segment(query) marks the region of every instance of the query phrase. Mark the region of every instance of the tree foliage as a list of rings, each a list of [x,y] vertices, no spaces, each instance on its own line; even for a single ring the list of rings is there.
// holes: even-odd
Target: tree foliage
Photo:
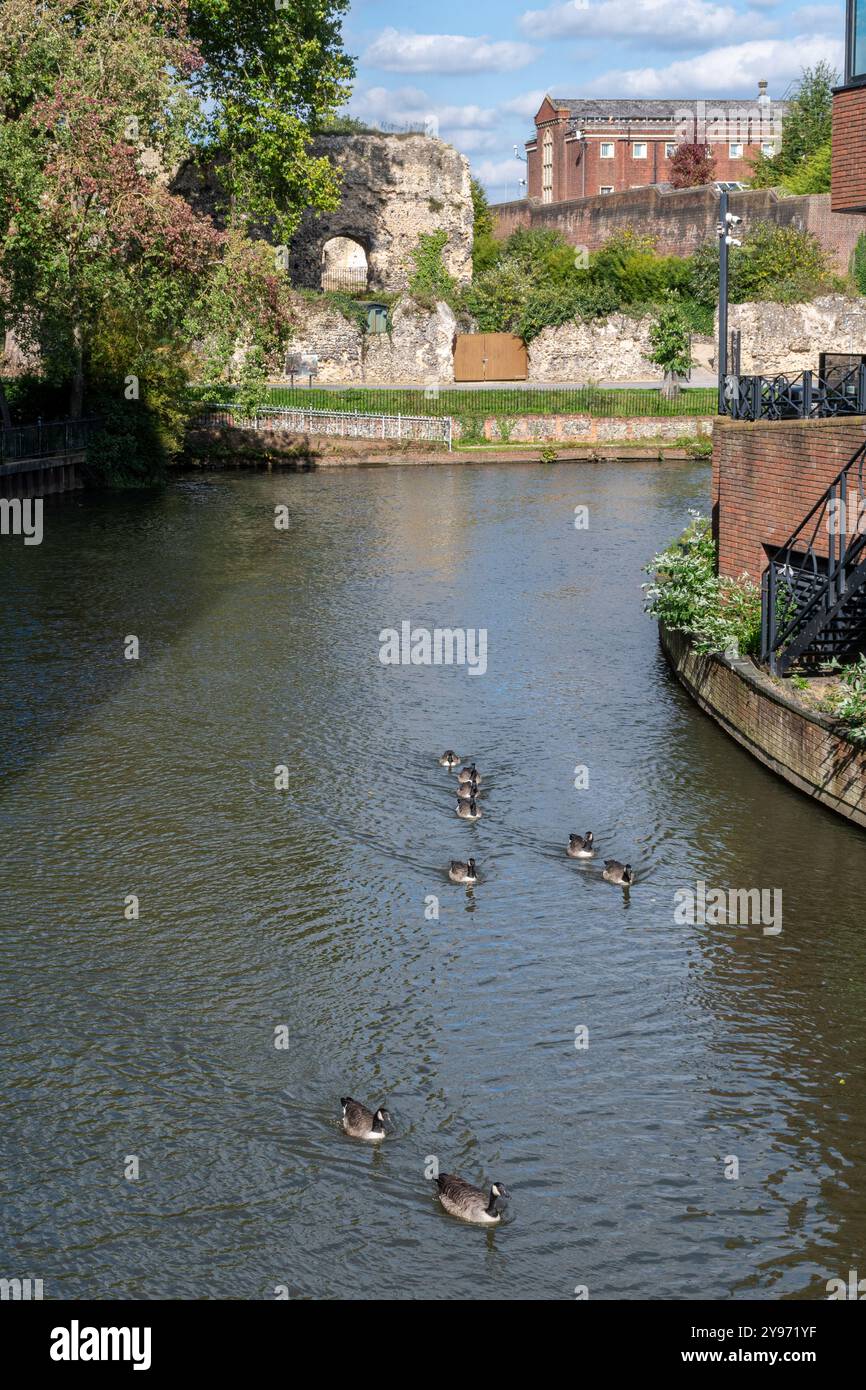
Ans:
[[[345,101],[355,65],[341,47],[341,23],[349,7],[349,0],[213,0],[189,0],[189,32],[202,58],[190,81],[205,113],[205,126],[196,148],[200,159],[219,164],[230,213],[244,222],[267,226],[280,243],[292,237],[304,208],[331,210],[339,204],[339,181],[331,162],[309,150],[309,135],[326,126]]]
[[[288,239],[306,207],[333,207],[339,190],[331,163],[309,154],[309,138],[343,101],[352,63],[339,49],[339,25],[348,0],[282,0],[274,7],[247,0],[90,0],[6,0],[0,8],[0,42],[5,60],[0,76],[0,333],[11,328],[22,347],[38,358],[46,380],[68,382],[70,414],[97,410],[111,421],[119,446],[105,445],[105,472],[115,477],[135,440],[158,460],[180,444],[186,381],[201,362],[235,380],[253,382],[277,359],[292,313],[287,278],[271,247],[251,234],[264,223],[275,241]],[[171,175],[189,157],[217,165],[226,199],[219,222],[194,209],[174,187]]]
[[[839,79],[838,73],[828,62],[819,62],[814,68],[804,68],[796,90],[788,105],[782,128],[780,147],[774,156],[760,155],[753,166],[752,185],[758,187],[785,186],[789,191],[818,192],[829,190],[829,154],[832,120],[832,92]],[[802,182],[805,168],[809,168],[808,186],[788,187],[793,182]]]
[[[716,165],[709,145],[698,142],[684,142],[678,145],[671,160],[671,176],[670,181],[674,189],[686,189],[712,183],[716,177]]]

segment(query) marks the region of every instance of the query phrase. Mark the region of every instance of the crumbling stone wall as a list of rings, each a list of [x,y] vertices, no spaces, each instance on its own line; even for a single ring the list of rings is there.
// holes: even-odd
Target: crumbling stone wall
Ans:
[[[398,300],[391,311],[391,331],[387,333],[365,333],[356,321],[346,318],[327,297],[315,300],[298,299],[296,327],[289,350],[291,354],[315,354],[318,358],[318,381],[325,383],[361,384],[441,384],[453,381],[453,345],[458,326],[454,313],[447,304],[439,302],[433,310],[424,309],[407,296]]]
[[[866,354],[866,298],[830,295],[802,304],[782,304],[766,302],[731,305],[729,312],[729,328],[742,330],[741,369],[744,374],[776,375],[781,373],[796,374],[804,370],[817,371],[820,352]]]
[[[358,241],[368,256],[370,291],[395,292],[406,288],[411,270],[410,253],[417,245],[419,235],[444,231],[449,238],[442,257],[451,275],[461,284],[471,280],[472,268],[473,213],[468,160],[444,141],[421,135],[350,134],[317,136],[312,145],[314,154],[328,157],[342,170],[342,195],[339,210],[328,214],[306,213],[290,248],[290,271],[295,287],[320,287],[323,245],[332,237],[343,236]]]

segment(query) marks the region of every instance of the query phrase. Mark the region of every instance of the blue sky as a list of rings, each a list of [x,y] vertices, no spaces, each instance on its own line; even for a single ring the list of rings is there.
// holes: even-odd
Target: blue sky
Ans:
[[[437,118],[440,135],[465,153],[493,199],[518,196],[522,168],[511,152],[532,134],[532,118],[546,91],[558,96],[754,97],[759,79],[767,78],[772,96],[783,97],[804,67],[825,58],[841,70],[844,28],[844,0],[808,5],[767,0],[473,0],[438,0],[435,4],[404,0],[353,0],[344,29],[346,48],[358,58],[358,73],[349,111],[370,121],[413,122]]]

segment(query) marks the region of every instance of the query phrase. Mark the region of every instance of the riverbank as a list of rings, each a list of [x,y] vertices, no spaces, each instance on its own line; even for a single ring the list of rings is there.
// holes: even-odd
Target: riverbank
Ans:
[[[560,438],[555,425],[539,416],[541,427],[535,436],[512,439],[492,421],[489,433],[480,430],[469,439],[456,437],[450,452],[446,444],[414,440],[389,440],[294,433],[283,430],[224,426],[190,429],[181,463],[199,467],[303,468],[331,466],[462,463],[589,462],[621,460],[636,462],[682,461],[709,456],[709,422],[698,419],[671,422],[654,420],[655,431],[639,429],[649,421],[592,421],[595,426],[611,425],[610,431],[591,429],[584,438]]]
[[[846,738],[838,721],[811,708],[747,659],[731,659],[719,654],[699,654],[686,634],[659,626],[660,644],[673,673],[699,707],[760,762],[802,792],[862,828],[866,828],[866,752]]]

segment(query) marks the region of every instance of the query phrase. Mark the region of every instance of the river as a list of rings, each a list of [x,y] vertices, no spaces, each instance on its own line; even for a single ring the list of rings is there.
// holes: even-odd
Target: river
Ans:
[[[707,465],[626,463],[330,469],[298,474],[205,473],[178,477],[163,493],[60,500],[47,510],[42,546],[0,541],[3,1072],[0,1275],[41,1277],[49,1297],[574,1299],[826,1297],[825,1281],[866,1265],[866,989],[862,834],[771,776],[697,710],[669,675],[641,601],[642,565],[707,504]],[[487,668],[382,665],[379,632],[402,624],[487,630]],[[783,931],[680,922],[674,894],[697,883],[781,891]],[[434,1162],[475,1182],[500,1179],[512,1195],[500,1228],[472,1229],[441,1212],[427,1176]],[[470,825],[454,815],[453,777],[435,761],[446,747],[475,758],[484,775],[483,819]],[[339,1097],[388,1102],[394,1130],[379,1148],[341,1134]],[[474,853],[482,880],[472,892],[447,882],[448,861]],[[630,861],[637,878],[628,895],[600,878],[605,856]],[[564,856],[568,833],[594,830],[600,858],[583,863]]]

